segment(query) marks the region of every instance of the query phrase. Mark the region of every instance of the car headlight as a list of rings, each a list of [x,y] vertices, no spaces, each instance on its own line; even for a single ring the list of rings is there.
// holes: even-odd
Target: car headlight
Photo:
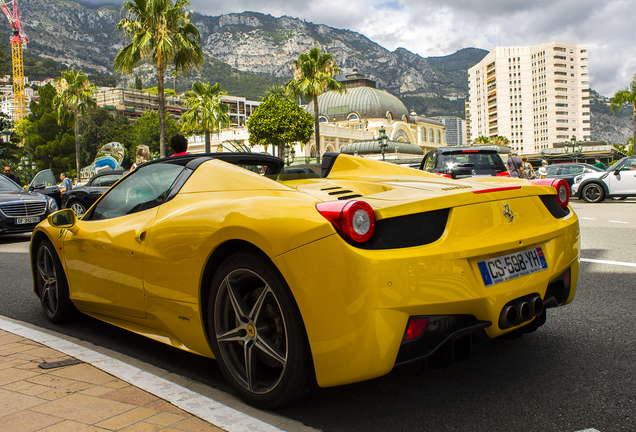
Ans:
[[[57,211],[58,210],[58,206],[56,200],[50,197],[47,197],[48,205],[50,211],[53,212]]]

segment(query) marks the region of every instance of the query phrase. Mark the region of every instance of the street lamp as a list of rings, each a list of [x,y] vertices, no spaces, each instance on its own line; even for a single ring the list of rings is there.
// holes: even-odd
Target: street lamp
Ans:
[[[572,154],[573,158],[577,163],[579,158],[579,157],[582,153],[582,149],[581,145],[577,142],[576,136],[573,135],[570,140],[571,144],[565,143],[564,146],[566,153],[568,153],[568,147],[572,146]]]
[[[27,179],[27,183],[30,183],[32,174],[37,168],[36,162],[31,163],[31,162],[28,156],[23,158],[22,158],[18,164],[18,169],[25,172],[25,175]]]
[[[288,144],[286,144],[285,147],[285,161],[287,166],[291,166],[290,165],[295,159],[295,149]]]
[[[2,142],[6,144],[10,142],[11,131],[8,129],[6,129],[1,132],[2,138]]]
[[[388,141],[388,137],[385,132],[386,132],[385,128],[383,126],[379,129],[378,144],[379,142],[380,151],[382,155],[382,159],[384,162],[385,158],[385,151],[388,146],[387,141]]]

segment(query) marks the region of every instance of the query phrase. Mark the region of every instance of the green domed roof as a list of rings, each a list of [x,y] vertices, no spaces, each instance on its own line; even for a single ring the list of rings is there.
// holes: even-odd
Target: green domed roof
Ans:
[[[409,113],[404,104],[396,97],[385,91],[370,87],[355,87],[348,89],[346,93],[340,93],[332,91],[323,94],[318,97],[319,115],[326,117],[330,122],[335,117],[337,121],[346,120],[351,113],[355,113],[359,119],[380,118],[386,118],[389,112],[393,120],[401,120],[404,115],[408,118]],[[314,106],[313,101],[304,109],[310,114],[314,115]]]

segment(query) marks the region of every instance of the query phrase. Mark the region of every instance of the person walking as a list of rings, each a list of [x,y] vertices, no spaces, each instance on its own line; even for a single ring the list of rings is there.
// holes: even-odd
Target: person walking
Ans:
[[[521,178],[522,160],[517,156],[517,152],[513,151],[508,159],[507,158],[506,164],[511,178]]]
[[[538,170],[539,178],[541,179],[545,179],[547,175],[547,161],[545,160],[542,161],[542,165]]]
[[[531,164],[528,162],[528,158],[524,156],[525,157],[521,157],[522,161],[523,177],[526,179],[535,179],[536,175]]]
[[[150,160],[150,154],[149,147],[146,145],[140,145],[137,147],[136,154],[136,161],[131,167],[130,171],[132,171],[139,167],[142,164]]]
[[[15,175],[11,173],[11,167],[7,165],[8,166],[4,166],[4,175],[21,187],[22,187],[22,185],[21,181],[18,176]]]
[[[604,171],[606,168],[603,162],[598,158],[596,158],[594,166]]]
[[[60,175],[60,180],[61,178],[62,182],[60,186],[60,193],[64,193],[64,192],[72,190],[72,183],[70,179],[68,178],[64,172],[63,171]]]
[[[170,146],[175,153],[171,156],[178,156],[187,155],[188,143],[187,139],[183,135],[179,134],[175,134],[171,139]]]

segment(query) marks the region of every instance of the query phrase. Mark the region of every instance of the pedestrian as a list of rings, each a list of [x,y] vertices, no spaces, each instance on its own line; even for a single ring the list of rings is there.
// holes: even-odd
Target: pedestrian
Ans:
[[[604,171],[606,168],[603,162],[598,158],[596,158],[594,166]]]
[[[7,165],[8,166],[4,166],[4,175],[21,187],[22,187],[22,185],[21,181],[18,176],[15,175],[11,173],[11,167]]]
[[[542,165],[538,170],[539,178],[541,179],[545,179],[547,175],[547,161],[545,160],[542,161]]]
[[[140,145],[137,147],[136,154],[136,160],[134,164],[132,166],[130,170],[131,171],[135,170],[137,168],[142,164],[150,160],[150,154],[149,147],[146,145]]]
[[[70,179],[68,178],[64,172],[63,171],[60,175],[60,180],[61,178],[62,182],[60,186],[60,192],[63,193],[72,190],[72,183]]]
[[[528,158],[524,156],[524,157],[520,158],[522,159],[522,163],[523,177],[527,179],[535,179],[536,175],[531,164],[528,162]]]
[[[188,141],[183,135],[179,134],[175,134],[171,139],[170,146],[175,153],[171,156],[178,156],[187,155]]]
[[[509,173],[510,177],[517,178],[521,178],[522,161],[517,155],[517,151],[512,151],[511,156],[507,159],[506,163]]]

